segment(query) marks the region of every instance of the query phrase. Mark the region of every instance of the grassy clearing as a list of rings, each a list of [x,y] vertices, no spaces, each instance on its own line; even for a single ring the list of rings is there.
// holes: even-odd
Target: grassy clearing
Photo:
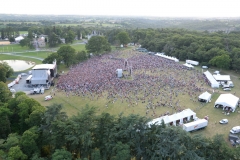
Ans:
[[[82,51],[82,50],[86,51],[85,44],[72,44],[71,47],[74,48],[78,53],[78,51]]]
[[[22,47],[18,44],[9,44],[11,45],[3,46],[0,45],[0,53],[3,52],[10,52],[11,53],[18,52],[33,51],[33,49],[29,49],[29,48],[25,46],[26,47]]]
[[[42,61],[35,59],[24,57],[17,56],[9,55],[0,54],[0,60],[22,60],[35,62],[35,64],[41,64],[42,62]]]
[[[21,35],[24,34],[28,34],[28,31],[19,31],[19,32]]]
[[[33,57],[43,58],[43,59],[49,56],[52,52],[46,51],[39,51],[35,52],[30,52],[20,53],[16,53],[16,55],[30,56]]]

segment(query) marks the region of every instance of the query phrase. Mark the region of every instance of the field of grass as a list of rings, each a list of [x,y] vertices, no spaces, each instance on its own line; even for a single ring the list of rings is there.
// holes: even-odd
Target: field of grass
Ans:
[[[24,34],[28,34],[28,31],[19,31],[19,32],[21,35]]]
[[[85,44],[75,44],[77,43],[71,45],[72,49],[73,47],[78,53],[78,51],[82,51],[82,50],[86,51]]]
[[[29,56],[34,57],[43,58],[43,59],[49,56],[52,52],[48,51],[39,51],[33,52],[29,51],[31,52],[17,53],[15,54],[18,55]]]
[[[22,47],[18,44],[11,44],[9,45],[4,45],[6,46],[0,45],[0,53],[5,52],[12,52],[10,53],[15,52],[20,52],[31,51],[35,49],[30,49],[27,47],[26,46]]]
[[[35,62],[35,64],[40,64],[43,62],[41,61],[36,59],[24,57],[17,56],[9,55],[0,54],[0,60],[22,60]]]

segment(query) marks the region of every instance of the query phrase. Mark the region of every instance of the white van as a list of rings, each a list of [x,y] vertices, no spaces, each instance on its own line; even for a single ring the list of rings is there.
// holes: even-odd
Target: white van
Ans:
[[[233,127],[230,131],[230,133],[234,134],[239,133],[240,133],[240,126],[237,126]]]

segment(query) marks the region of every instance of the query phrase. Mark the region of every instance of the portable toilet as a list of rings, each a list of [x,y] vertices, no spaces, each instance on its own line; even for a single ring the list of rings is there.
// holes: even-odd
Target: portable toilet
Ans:
[[[123,76],[123,70],[121,69],[117,69],[116,71],[116,75],[119,79],[120,78]]]

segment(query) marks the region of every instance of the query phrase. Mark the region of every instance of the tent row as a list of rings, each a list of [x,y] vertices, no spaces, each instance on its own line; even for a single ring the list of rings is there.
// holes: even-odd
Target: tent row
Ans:
[[[173,61],[178,62],[180,61],[177,59],[178,58],[168,56],[166,55],[160,54],[158,53],[154,55],[159,56]]]
[[[213,76],[209,71],[205,71],[207,72],[204,72],[204,74],[208,80],[210,84],[211,87],[214,88],[219,88],[219,84]]]
[[[183,124],[184,121],[190,121],[191,119],[195,119],[196,117],[196,113],[194,112],[190,109],[186,109],[181,112],[171,115],[162,116],[162,117],[154,119],[147,124],[150,126],[154,124],[159,125],[160,125],[162,121],[163,120],[166,125],[173,125],[177,126],[179,124]]]

